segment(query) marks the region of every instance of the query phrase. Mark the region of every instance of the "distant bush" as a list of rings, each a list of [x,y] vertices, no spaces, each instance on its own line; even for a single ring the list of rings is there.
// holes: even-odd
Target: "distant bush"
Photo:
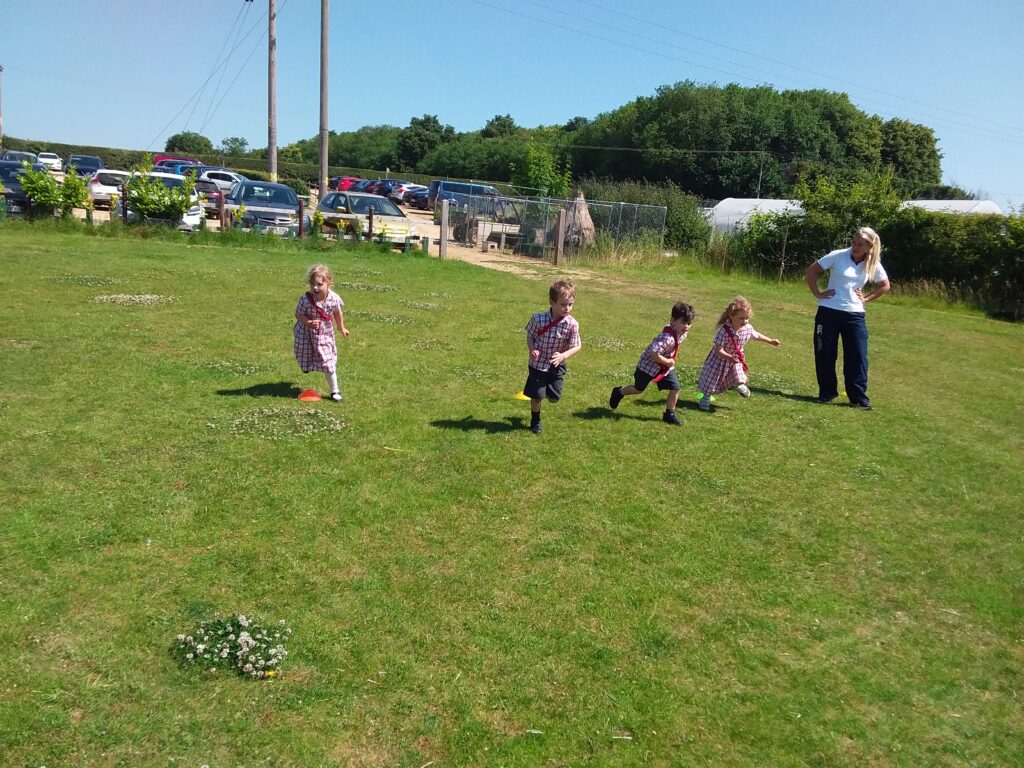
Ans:
[[[667,207],[666,219],[665,246],[681,251],[703,250],[706,246],[710,235],[710,225],[702,212],[699,199],[686,193],[674,183],[655,184],[644,181],[617,181],[595,178],[586,178],[577,182],[577,186],[582,189],[587,199]]]

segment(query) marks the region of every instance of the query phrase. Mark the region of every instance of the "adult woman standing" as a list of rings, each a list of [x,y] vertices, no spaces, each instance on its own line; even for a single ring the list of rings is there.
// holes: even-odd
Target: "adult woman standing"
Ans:
[[[867,393],[868,371],[867,346],[868,338],[864,305],[889,292],[890,283],[880,260],[881,244],[878,234],[872,228],[862,227],[854,233],[851,247],[833,251],[812,263],[805,272],[809,289],[819,301],[814,330],[814,350],[819,402],[830,403],[838,396],[836,366],[839,338],[843,344],[843,370],[846,392],[851,404],[869,411],[871,406]],[[823,292],[818,288],[818,277],[825,271],[829,271],[828,286]],[[865,296],[861,291],[868,282],[874,283],[874,290]]]

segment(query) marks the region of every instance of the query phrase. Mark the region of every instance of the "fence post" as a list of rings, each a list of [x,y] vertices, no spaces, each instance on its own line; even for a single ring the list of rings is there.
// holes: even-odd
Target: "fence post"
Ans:
[[[430,236],[423,236],[421,239],[422,250],[425,255],[429,255],[430,240]]]
[[[225,228],[225,210],[224,193],[222,189],[218,202],[218,217],[219,227],[222,232]]]
[[[370,242],[373,240],[374,230],[374,208],[371,207],[368,212],[368,227],[367,238]]]
[[[128,224],[128,216],[129,206],[126,186],[122,184],[121,186],[122,218],[124,224]]]
[[[303,199],[299,197],[298,201],[299,205],[298,232],[298,237],[301,239],[304,235],[304,229],[305,207]]]
[[[442,200],[441,207],[440,235],[439,256],[440,259],[445,259],[447,256],[447,248],[449,229],[449,206],[450,200]]]
[[[563,259],[564,255],[564,244],[566,229],[566,212],[564,208],[559,208],[557,215],[556,224],[555,265],[559,265]]]
[[[505,242],[506,234],[504,230],[500,234],[500,241],[499,248],[502,253],[505,249]]]

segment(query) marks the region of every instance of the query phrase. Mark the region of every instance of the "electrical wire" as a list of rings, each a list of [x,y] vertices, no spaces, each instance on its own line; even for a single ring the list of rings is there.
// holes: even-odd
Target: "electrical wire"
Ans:
[[[638,22],[653,27],[738,53],[772,63],[777,64],[859,89],[870,91],[905,102],[912,102],[931,109],[935,109],[1009,130],[1024,132],[1024,126],[1012,125],[986,119],[982,120],[973,115],[922,101],[903,95],[893,93],[823,73],[784,61],[768,57],[749,51],[685,32],[669,26],[634,16],[589,0],[574,0],[575,2]]]
[[[219,62],[224,53],[225,48],[230,44],[232,54],[237,47],[237,43],[231,43],[232,36],[237,37],[244,25],[244,18],[252,4],[248,2],[243,2],[242,6],[222,44],[221,49],[215,58],[215,62]],[[219,67],[221,71],[221,75],[210,97],[210,101],[207,107],[206,114],[207,116],[224,77],[230,55],[224,61],[222,65],[218,63],[214,63],[214,70]],[[205,115],[198,132],[201,133],[206,123]],[[186,129],[191,119],[191,113],[189,119],[186,123]]]
[[[213,71],[196,91],[164,126],[148,144],[146,149],[151,149],[168,128],[198,95],[213,76]],[[263,19],[268,15],[265,11],[260,18],[253,25],[238,43],[239,45],[259,26]]]
[[[748,82],[756,82],[752,78],[738,73],[720,69],[693,61],[635,45],[616,39],[603,36],[552,21],[516,11],[481,0],[471,0],[476,4],[543,24],[646,54],[682,63],[719,74],[724,74]],[[1017,145],[1024,146],[1024,138],[1002,135],[991,130],[949,120],[948,118],[936,118],[950,124],[959,126],[962,132],[988,139],[993,139]],[[604,24],[591,21],[593,23],[610,28],[617,32],[639,36],[634,33]],[[545,6],[539,6],[556,13],[565,12]],[[742,68],[755,69],[735,62],[729,62]],[[531,4],[538,5],[531,0],[522,0]],[[658,44],[680,47],[668,43]]]

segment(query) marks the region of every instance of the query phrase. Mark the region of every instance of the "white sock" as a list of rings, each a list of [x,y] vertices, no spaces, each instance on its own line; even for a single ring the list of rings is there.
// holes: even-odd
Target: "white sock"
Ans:
[[[329,390],[329,395],[339,391],[336,371],[331,371],[325,373]]]

